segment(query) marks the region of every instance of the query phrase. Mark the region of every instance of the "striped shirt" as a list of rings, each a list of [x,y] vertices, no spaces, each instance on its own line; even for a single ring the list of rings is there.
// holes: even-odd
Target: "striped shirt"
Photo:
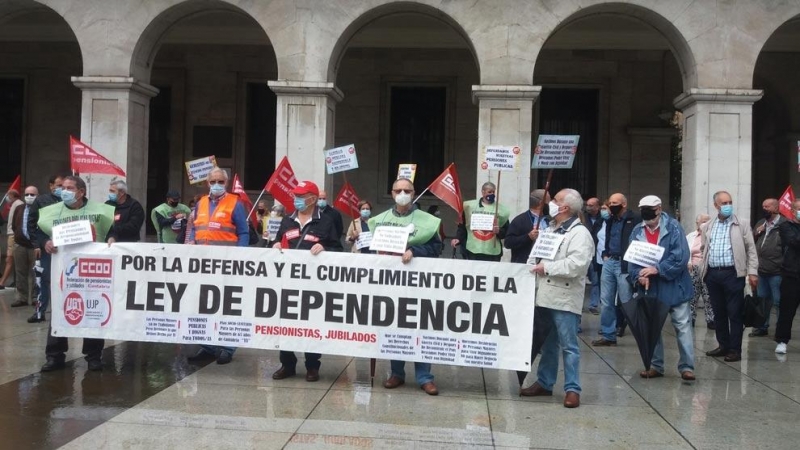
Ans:
[[[715,268],[722,267],[734,267],[734,258],[730,235],[730,229],[732,222],[730,217],[723,221],[715,220],[712,226],[709,245],[709,252],[708,265]]]

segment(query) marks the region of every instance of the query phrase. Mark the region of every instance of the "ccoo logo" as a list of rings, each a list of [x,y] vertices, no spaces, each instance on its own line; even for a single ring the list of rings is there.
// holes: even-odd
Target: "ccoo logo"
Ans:
[[[112,260],[105,258],[80,258],[78,261],[78,274],[80,277],[95,278],[112,278]]]

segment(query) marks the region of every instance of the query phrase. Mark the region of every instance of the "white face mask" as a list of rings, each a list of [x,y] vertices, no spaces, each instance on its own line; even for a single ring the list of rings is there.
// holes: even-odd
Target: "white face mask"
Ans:
[[[560,206],[556,204],[552,199],[548,204],[549,214],[552,218],[553,217],[557,216],[559,214],[559,210]]]
[[[410,204],[412,199],[411,194],[403,192],[395,195],[395,201],[397,205],[402,207],[406,206]]]
[[[32,205],[37,197],[33,196],[35,197],[31,197],[25,196],[24,201],[27,205]]]

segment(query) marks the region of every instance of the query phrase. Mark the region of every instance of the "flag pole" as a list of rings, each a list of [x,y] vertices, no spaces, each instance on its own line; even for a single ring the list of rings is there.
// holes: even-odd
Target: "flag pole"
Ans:
[[[430,186],[428,186],[425,190],[416,197],[412,203],[413,204],[414,204],[429,190]]]
[[[265,189],[262,189],[262,190],[257,198],[256,202],[253,205],[253,206],[249,212],[247,218],[247,220],[249,220],[253,212],[256,208],[258,203],[264,194],[265,193]]]

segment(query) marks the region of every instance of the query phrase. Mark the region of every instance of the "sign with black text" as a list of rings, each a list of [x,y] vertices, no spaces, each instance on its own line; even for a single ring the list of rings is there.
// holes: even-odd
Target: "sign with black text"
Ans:
[[[533,153],[532,164],[531,168],[536,169],[571,169],[574,163],[575,156],[577,152],[580,135],[540,135]]]
[[[648,267],[657,266],[664,254],[665,248],[658,245],[648,243],[643,241],[632,240],[622,260],[644,267]]]

